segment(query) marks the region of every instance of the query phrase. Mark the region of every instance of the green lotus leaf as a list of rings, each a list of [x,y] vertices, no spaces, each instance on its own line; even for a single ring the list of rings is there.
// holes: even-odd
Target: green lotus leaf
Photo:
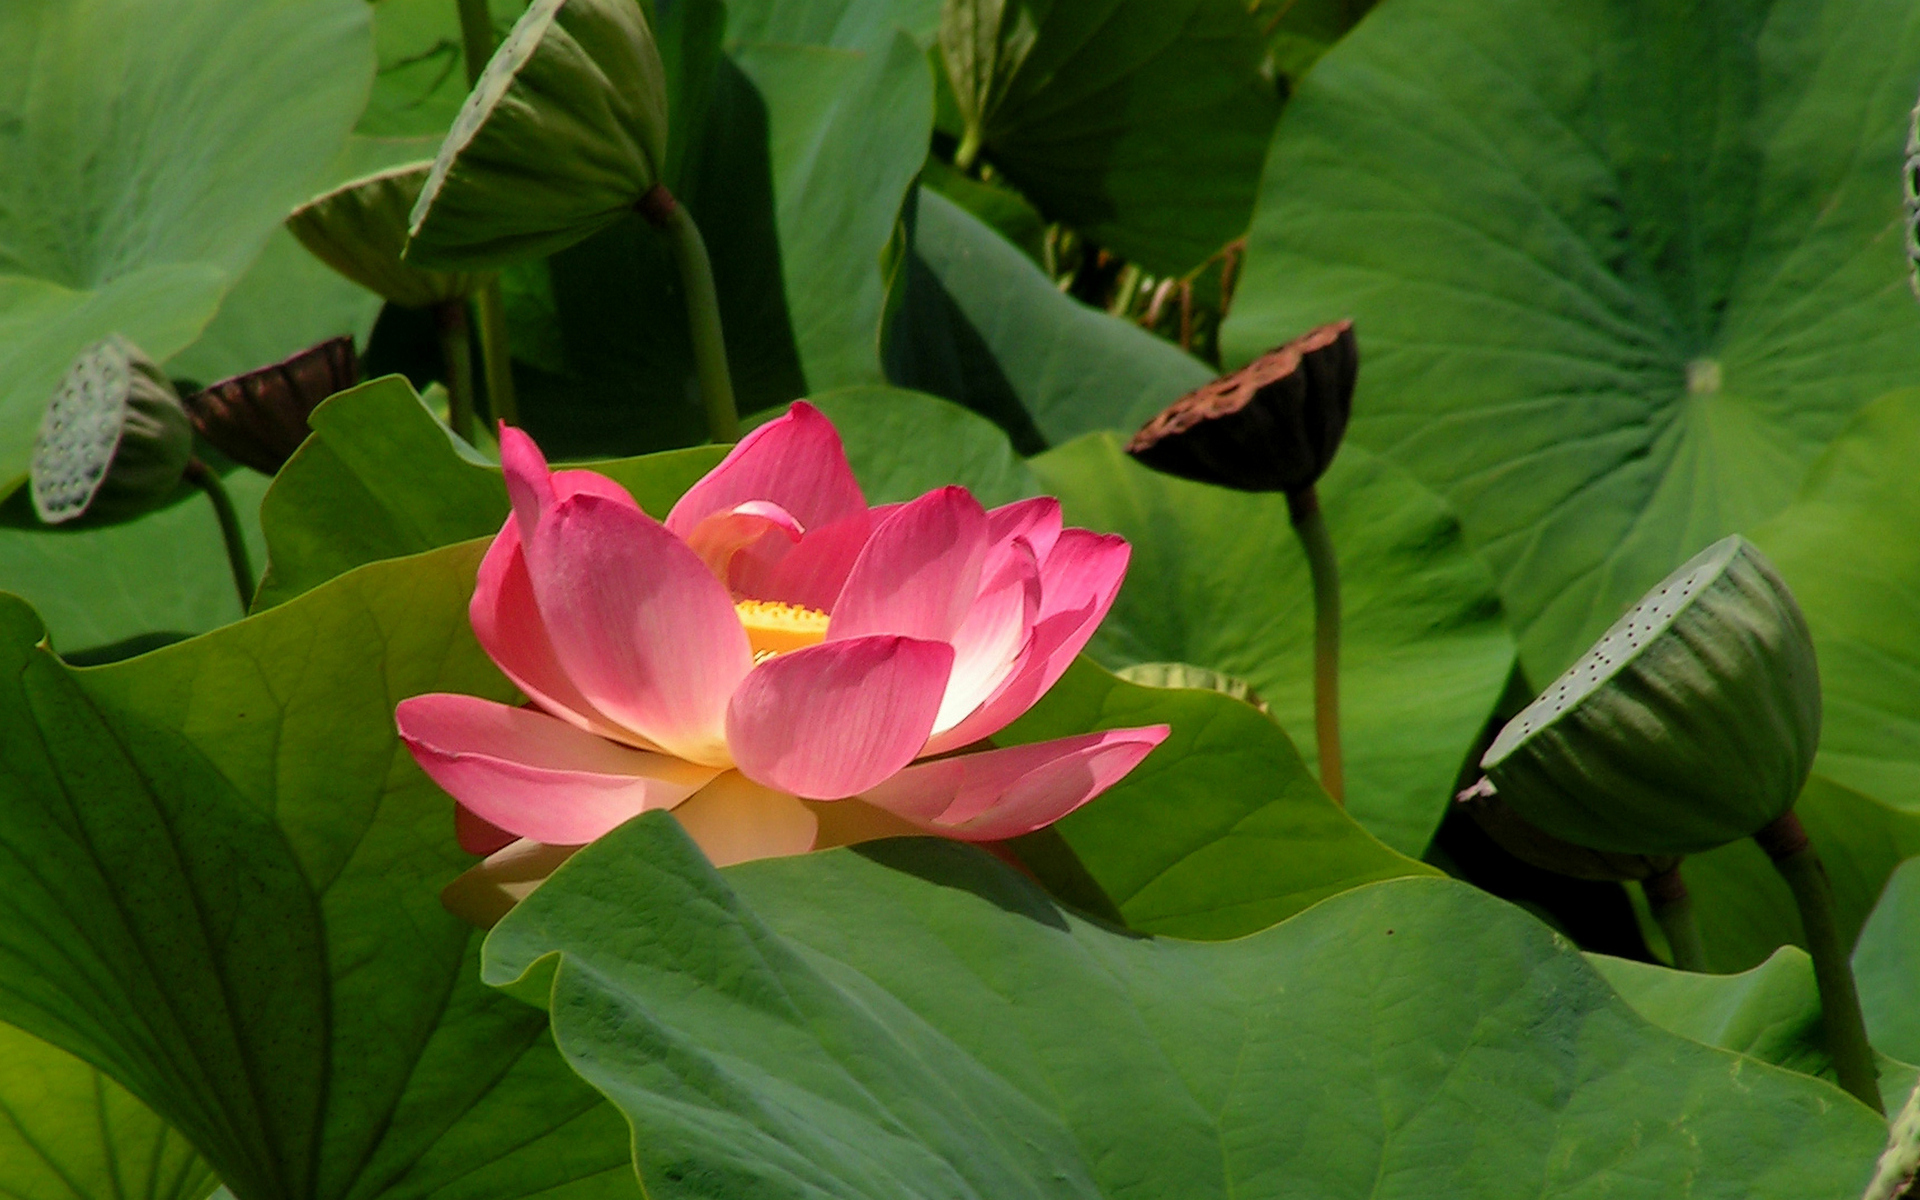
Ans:
[[[260,507],[269,561],[254,602],[255,612],[270,608],[363,564],[417,553],[498,532],[510,509],[499,467],[462,451],[404,378],[390,375],[327,399],[308,417],[314,433],[276,477]],[[725,447],[700,447],[591,466],[620,480],[652,515],[663,519],[681,493],[721,459]]]
[[[0,1172],[11,1200],[119,1200],[131,1196],[150,1200],[202,1200],[217,1186],[211,1170],[183,1139],[120,1086],[80,1060],[11,1026],[0,1025]]]
[[[920,188],[908,230],[907,253],[895,273],[883,346],[888,381],[957,402],[1001,424],[1022,453],[1032,454],[1085,433],[1102,429],[1134,430],[1185,393],[1208,382],[1215,374],[1205,364],[1139,327],[1063,295],[1029,258],[974,216],[936,192]]]
[[[412,213],[406,260],[424,267],[452,270],[494,267],[559,251],[620,220],[660,179],[668,135],[664,68],[639,0],[534,0],[490,60],[442,145]]]
[[[236,1196],[275,1200],[434,1195],[458,1186],[492,1198],[635,1198],[622,1122],[555,1055],[541,1014],[478,983],[478,935],[439,907],[436,891],[474,861],[456,847],[446,796],[408,763],[392,728],[392,707],[401,696],[442,689],[510,699],[514,692],[472,640],[465,611],[482,545],[470,544],[362,570],[264,615],[122,663],[76,672],[49,653],[30,609],[0,596],[0,895],[0,1017],[105,1072],[189,1140]]]
[[[1869,1174],[1885,1125],[1831,1085],[1665,1033],[1638,1017],[1565,942],[1515,909],[1450,879],[1399,880],[1345,892],[1271,929],[1230,942],[1202,944],[1128,935],[1053,904],[1028,881],[972,847],[914,838],[713,872],[666,814],[644,814],[578,854],[495,930],[486,947],[486,977],[504,984],[556,952],[549,1005],[561,1052],[633,1122],[635,1164],[649,1196],[739,1195],[769,1198],[1110,1197],[1459,1197],[1605,1194],[1616,1197],[1852,1197]]]
[[[942,0],[732,0],[728,3],[726,41],[731,50],[753,45],[817,46],[862,51],[884,50],[902,30],[923,47],[935,41],[941,18]]]
[[[1306,769],[1298,751],[1270,718],[1221,692],[1141,686],[1119,679],[1083,656],[1028,713],[994,737],[997,744],[1022,744],[1097,730],[1166,723],[1172,730],[1155,754],[1112,788],[1053,827],[1132,929],[1185,938],[1221,941],[1253,934],[1339,893],[1370,882],[1434,873],[1433,869],[1390,850],[1333,803]]]
[[[1486,569],[1465,547],[1457,520],[1438,499],[1393,465],[1349,444],[1318,486],[1343,580],[1342,716],[1349,811],[1373,834],[1404,853],[1421,854],[1447,807],[1464,757],[1493,711],[1511,669],[1513,652]],[[1170,661],[1190,663],[1244,679],[1255,688],[1310,763],[1314,761],[1312,592],[1305,558],[1281,494],[1251,495],[1170,478],[1130,460],[1113,434],[1078,440],[1028,460],[1046,492],[1060,496],[1067,521],[1127,537],[1133,548],[1127,581],[1087,652],[1108,667]]]
[[[471,274],[428,270],[402,261],[407,242],[409,216],[433,165],[422,162],[395,167],[345,183],[297,207],[287,220],[287,227],[306,249],[342,275],[387,300],[405,307],[423,308],[468,298],[477,284]]]
[[[1920,814],[1904,811],[1826,779],[1817,772],[1810,777],[1793,810],[1822,859],[1834,893],[1835,922],[1843,943],[1851,946],[1874,907],[1891,873],[1907,858],[1920,854]],[[1763,961],[1780,945],[1806,945],[1795,899],[1767,856],[1750,838],[1687,858],[1683,868],[1706,953],[1706,969],[1718,972],[1743,971]]]
[[[1821,725],[1820,681],[1811,634],[1786,582],[1752,544],[1734,534],[1695,556],[1652,589],[1583,656],[1504,727],[1480,762],[1503,802],[1549,834],[1598,850],[1634,854],[1684,854],[1704,851],[1751,835],[1791,809],[1812,767]]]
[[[1314,67],[1292,99],[1274,142],[1233,307],[1222,331],[1223,354],[1236,364],[1320,321],[1354,317],[1365,357],[1350,437],[1395,459],[1448,499],[1497,578],[1534,685],[1558,675],[1652,584],[1714,539],[1746,530],[1787,505],[1819,452],[1869,400],[1920,377],[1920,315],[1904,277],[1900,170],[1920,58],[1920,31],[1905,5],[1884,0],[1718,0],[1684,9],[1613,0],[1400,0],[1377,9]]]
[[[34,430],[60,375],[83,347],[118,331],[163,363],[200,333],[230,285],[336,152],[364,101],[373,63],[365,0],[209,0],[172,10],[128,0],[70,4],[32,0],[0,7],[0,134],[8,167],[0,176],[0,492],[10,492],[26,470]]]
[[[1819,659],[1826,716],[1815,772],[1920,816],[1920,560],[1907,549],[1920,522],[1920,499],[1913,488],[1914,466],[1920,457],[1920,390],[1907,388],[1881,398],[1863,410],[1814,465],[1794,503],[1751,533],[1793,588],[1811,630]]]
[[[1907,1059],[1920,1058],[1920,1014],[1912,1000],[1920,986],[1920,858],[1913,858],[1892,873],[1860,935],[1853,953],[1853,969],[1859,984],[1863,1012],[1873,1044],[1884,1053]]]
[[[1780,1067],[1835,1082],[1836,1076],[1825,1043],[1819,996],[1810,957],[1797,947],[1783,947],[1757,966],[1738,974],[1718,975],[1684,971],[1598,954],[1587,954],[1588,961],[1635,1010],[1661,1028],[1702,1043],[1743,1054]],[[1877,1056],[1881,1090],[1890,1111],[1913,1086],[1920,1069],[1883,1052]]]
[[[182,403],[164,373],[134,345],[116,334],[89,347],[74,361],[48,405],[36,443],[31,474],[31,496],[37,516],[50,525],[89,516],[104,520],[137,515],[156,507],[180,486],[192,454],[194,431]]]
[[[939,46],[964,128],[958,160],[967,167],[979,152],[1048,214],[1159,274],[1190,271],[1246,228],[1279,101],[1271,83],[1262,76],[1263,38],[1243,0],[949,0],[943,12]]]

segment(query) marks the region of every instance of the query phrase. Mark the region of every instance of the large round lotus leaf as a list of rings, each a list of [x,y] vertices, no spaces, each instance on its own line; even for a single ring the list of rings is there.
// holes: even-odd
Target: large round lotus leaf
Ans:
[[[1665,1033],[1634,1014],[1568,944],[1519,911],[1451,879],[1402,880],[1346,891],[1276,926],[1234,941],[1206,944],[1132,935],[1077,916],[974,847],[914,838],[713,872],[667,814],[648,813],[582,851],[492,932],[485,949],[487,978],[505,983],[556,951],[549,1006],[561,1052],[633,1122],[634,1163],[649,1197],[868,1200],[1415,1200],[1853,1197],[1870,1171],[1885,1124],[1828,1084]]]
[[[1535,684],[1557,675],[1647,588],[1703,544],[1747,528],[1787,504],[1817,453],[1865,402],[1920,377],[1920,312],[1905,282],[1900,173],[1920,58],[1920,26],[1905,0],[1713,0],[1685,5],[1619,0],[1398,0],[1381,6],[1315,66],[1291,101],[1274,144],[1223,346],[1236,363],[1327,319],[1355,317],[1366,357],[1349,436],[1396,459],[1449,498],[1497,578]]]
[[[635,1200],[623,1123],[554,1053],[544,1016],[478,982],[479,935],[439,907],[437,891],[473,862],[454,842],[448,798],[405,760],[392,726],[393,705],[404,695],[447,689],[509,700],[514,692],[471,638],[466,609],[483,543],[361,571],[273,612],[121,663],[72,671],[50,653],[35,615],[14,597],[0,595],[0,959],[0,1018],[99,1067],[188,1139],[236,1196],[275,1200],[467,1195],[512,1200]]]
[[[407,244],[409,216],[433,165],[427,161],[399,166],[344,183],[296,208],[286,222],[291,233],[313,254],[355,283],[402,307],[422,308],[449,301],[465,300],[476,284],[472,274],[426,269],[401,261]]]
[[[112,332],[122,332],[161,361],[194,340],[219,304],[221,295],[339,147],[365,99],[372,57],[365,0],[212,0],[160,6],[139,0],[11,0],[0,9],[0,270],[0,493],[25,475],[40,415],[65,368],[84,347]]]
[[[622,218],[659,179],[667,148],[667,105],[664,67],[638,0],[535,0],[499,47],[454,122],[413,209],[407,259],[423,266],[451,269],[499,266],[561,250]]]
[[[969,141],[1045,212],[1158,273],[1191,270],[1245,229],[1278,104],[1273,84],[1262,77],[1263,35],[1243,0],[947,0],[939,44]]]
[[[1503,729],[1481,761],[1500,797],[1519,814],[1556,837],[1598,850],[1639,854],[1681,854],[1704,851],[1750,835],[1791,808],[1809,773],[1820,735],[1821,699],[1811,634],[1783,579],[1752,545],[1736,535],[1716,543],[1684,564],[1634,606],[1581,658]]]
[[[59,524],[88,515],[107,518],[136,514],[159,503],[178,487],[192,453],[193,430],[183,407],[161,369],[125,339],[115,335],[90,346],[71,366],[46,409],[32,459],[31,492],[35,512],[45,523]]]

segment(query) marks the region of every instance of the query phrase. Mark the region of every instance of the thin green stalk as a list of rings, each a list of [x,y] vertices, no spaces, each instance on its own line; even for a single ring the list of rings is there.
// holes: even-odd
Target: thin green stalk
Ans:
[[[490,413],[495,421],[518,426],[517,401],[512,372],[507,325],[498,276],[488,276],[475,295],[483,375]]]
[[[1339,720],[1339,654],[1341,611],[1337,562],[1313,486],[1288,495],[1290,515],[1308,559],[1314,595],[1315,621],[1315,728],[1322,786],[1337,804],[1344,806],[1344,773]]]
[[[448,425],[461,437],[471,441],[473,434],[472,381],[473,376],[470,343],[470,328],[466,302],[462,299],[440,303],[434,310],[440,337],[446,386],[449,394]]]
[[[655,222],[670,239],[682,280],[695,361],[710,435],[715,442],[732,442],[740,439],[739,422],[726,355],[716,289],[704,241],[684,205],[669,201],[672,207]]]
[[[462,35],[467,82],[470,88],[476,84],[495,48],[494,33],[486,0],[456,0]]]
[[[1705,972],[1704,946],[1688,890],[1677,865],[1664,872],[1647,878],[1641,884],[1653,917],[1668,941],[1676,969],[1692,972]]]
[[[1766,851],[1795,897],[1815,972],[1827,1045],[1840,1085],[1878,1113],[1884,1115],[1873,1054],[1868,1041],[1847,950],[1838,930],[1831,887],[1823,866],[1797,817],[1790,811],[1755,834],[1753,839]]]
[[[217,474],[197,457],[189,461],[185,477],[208,495],[219,523],[242,613],[248,613],[253,597],[255,582],[243,530],[233,503]]]

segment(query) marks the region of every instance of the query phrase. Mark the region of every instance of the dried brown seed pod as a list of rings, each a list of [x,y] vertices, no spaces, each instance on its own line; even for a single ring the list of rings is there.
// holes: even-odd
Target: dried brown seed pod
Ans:
[[[307,416],[326,398],[359,383],[359,367],[351,337],[342,336],[324,342],[281,361],[216,383],[187,398],[185,404],[196,431],[229,458],[270,475],[276,473],[308,435]]]
[[[1247,491],[1297,493],[1313,486],[1331,463],[1348,423],[1360,359],[1350,320],[1325,324],[1181,398],[1143,427],[1128,444],[1128,452],[1148,466],[1175,476]]]

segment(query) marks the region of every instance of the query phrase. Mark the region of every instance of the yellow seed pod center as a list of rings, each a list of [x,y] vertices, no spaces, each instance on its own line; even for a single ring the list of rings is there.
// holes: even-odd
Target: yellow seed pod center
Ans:
[[[824,640],[829,622],[828,614],[816,609],[774,601],[743,600],[736,602],[736,610],[748,637],[755,661],[760,662],[773,655],[817,644]]]

